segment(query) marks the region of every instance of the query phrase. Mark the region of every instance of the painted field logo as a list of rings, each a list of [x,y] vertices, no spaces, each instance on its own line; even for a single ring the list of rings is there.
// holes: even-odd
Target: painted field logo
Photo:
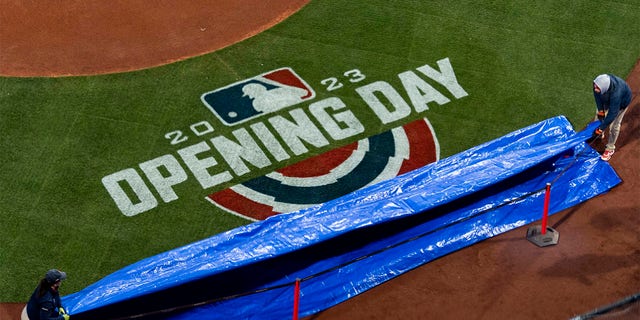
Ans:
[[[372,184],[394,177],[438,160],[439,156],[439,146],[429,121],[425,118],[364,139],[341,148],[335,149],[268,174],[210,194],[207,199],[217,206],[231,213],[253,220],[262,220],[280,213],[295,211],[332,200]],[[260,102],[253,85],[265,85],[264,81],[258,83],[256,79],[271,78],[276,70],[203,95],[202,99],[221,119],[226,112],[226,123],[239,122],[266,113],[272,112],[314,97],[311,88],[298,76],[297,86],[290,81],[285,85],[296,88],[287,95],[296,98],[289,102],[278,103],[279,96],[268,97],[269,101]],[[384,81],[378,81],[355,88],[356,92],[383,123],[394,122],[409,115],[411,108],[398,91]],[[420,112],[429,109],[427,103],[445,104],[451,101],[412,71],[406,71],[398,75],[415,111]],[[467,95],[463,88],[458,84],[448,59],[439,60],[440,72],[426,65],[416,69],[420,72],[444,86],[458,99]],[[335,121],[339,118],[328,118],[325,111],[329,109],[340,110],[348,107],[338,98],[329,98],[295,110],[302,115],[308,109],[327,130],[328,126],[321,119]],[[242,106],[248,112],[240,114],[235,110],[221,108],[216,106],[233,105],[223,100],[226,91],[237,97],[240,93],[252,99],[252,106]],[[368,77],[356,68],[343,73],[346,83],[355,84],[364,80]],[[344,123],[351,123],[351,135],[365,129],[349,110],[350,121],[340,120]],[[335,76],[320,82],[328,85],[327,91],[343,88],[344,84]],[[262,94],[279,88],[260,86]],[[292,70],[285,68],[288,73],[294,74]],[[285,133],[281,137],[289,136]]]
[[[270,113],[315,98],[315,93],[309,85],[289,67],[267,72],[255,77],[237,82],[225,87],[203,94],[201,100],[222,122],[228,125],[238,124],[266,113]]]
[[[262,220],[279,213],[295,211],[328,201],[370,185],[416,169],[437,160],[439,156],[439,147],[431,126],[426,118],[330,151],[268,174],[209,195],[208,199],[217,206],[231,213],[253,220]]]
[[[126,216],[134,216],[180,199],[180,192],[194,193],[179,185],[196,182],[206,199],[228,212],[254,220],[260,220],[279,213],[295,211],[326,202],[375,183],[391,178],[435,161],[439,158],[439,146],[431,125],[424,115],[432,105],[440,106],[469,95],[458,82],[449,58],[438,60],[435,68],[428,64],[400,72],[391,80],[375,79],[359,69],[351,69],[319,81],[328,94],[340,91],[341,95],[330,95],[318,100],[312,87],[289,67],[273,70],[203,94],[200,99],[227,129],[207,119],[168,132],[163,136],[174,150],[102,177],[102,183],[119,210]],[[330,150],[332,145],[341,147]]]

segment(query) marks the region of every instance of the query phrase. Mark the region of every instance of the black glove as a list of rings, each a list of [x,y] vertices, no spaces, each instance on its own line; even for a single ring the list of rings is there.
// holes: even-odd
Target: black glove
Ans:
[[[599,110],[597,113],[597,117],[600,122],[602,122],[604,120],[605,116],[605,112]]]

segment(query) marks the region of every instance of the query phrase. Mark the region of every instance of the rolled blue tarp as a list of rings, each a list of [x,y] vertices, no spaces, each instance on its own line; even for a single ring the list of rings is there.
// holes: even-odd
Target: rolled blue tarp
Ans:
[[[281,319],[291,316],[294,279],[301,279],[300,316],[306,316],[321,311],[427,262],[482,240],[540,219],[546,183],[553,183],[549,214],[551,214],[585,201],[614,187],[621,181],[609,164],[599,159],[598,154],[585,143],[597,123],[593,123],[581,132],[575,133],[566,118],[559,116],[535,124],[424,167],[322,204],[292,213],[278,215],[139,261],[112,274],[76,293],[63,297],[63,303],[75,319],[115,319],[128,317],[182,319],[227,319],[233,317],[252,319]]]

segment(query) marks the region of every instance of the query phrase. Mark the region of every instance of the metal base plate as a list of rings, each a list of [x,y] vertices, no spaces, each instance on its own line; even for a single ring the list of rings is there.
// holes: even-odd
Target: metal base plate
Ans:
[[[544,247],[546,246],[558,244],[559,234],[556,230],[552,228],[547,226],[545,234],[542,234],[542,226],[532,226],[527,231],[527,239],[531,242],[535,244],[540,247]]]

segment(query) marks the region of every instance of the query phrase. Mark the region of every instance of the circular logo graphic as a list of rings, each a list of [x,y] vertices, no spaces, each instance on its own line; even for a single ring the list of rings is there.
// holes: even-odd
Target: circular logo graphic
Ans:
[[[428,120],[424,118],[336,149],[332,150],[265,175],[242,183],[221,191],[208,195],[207,199],[217,206],[231,213],[254,221],[263,220],[276,214],[296,211],[335,199],[372,184],[392,178],[438,160],[439,156],[439,147],[432,128]]]

